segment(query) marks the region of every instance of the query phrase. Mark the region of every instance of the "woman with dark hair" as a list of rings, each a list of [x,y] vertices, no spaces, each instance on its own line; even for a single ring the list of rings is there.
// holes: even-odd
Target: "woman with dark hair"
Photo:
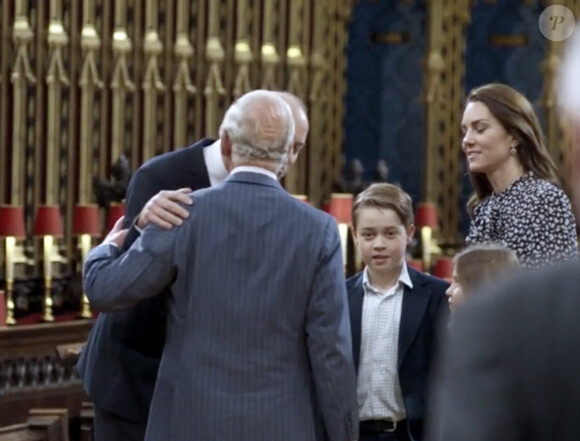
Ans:
[[[575,222],[569,199],[560,187],[557,170],[545,146],[543,132],[530,102],[521,94],[509,86],[495,83],[482,86],[471,91],[463,114],[462,129],[463,136],[462,147],[466,157],[474,193],[466,205],[472,220],[466,244],[497,243],[507,246],[515,251],[523,267],[534,268],[574,258],[577,254]]]
[[[497,281],[501,278],[514,274],[520,267],[520,263],[514,251],[504,246],[495,244],[484,244],[480,245],[473,245],[468,247],[456,255],[453,260],[454,265],[452,282],[446,291],[447,298],[451,309],[453,310],[467,298],[471,296],[475,291],[483,289],[485,286]]]

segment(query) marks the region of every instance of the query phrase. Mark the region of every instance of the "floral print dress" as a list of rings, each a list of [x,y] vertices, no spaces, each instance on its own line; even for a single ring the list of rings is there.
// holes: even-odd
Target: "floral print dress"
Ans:
[[[536,268],[575,258],[578,252],[575,220],[568,197],[561,189],[530,172],[522,176],[504,191],[492,194],[480,203],[474,210],[474,215],[466,241],[467,245],[490,243],[497,243],[508,247],[515,251],[523,268]]]

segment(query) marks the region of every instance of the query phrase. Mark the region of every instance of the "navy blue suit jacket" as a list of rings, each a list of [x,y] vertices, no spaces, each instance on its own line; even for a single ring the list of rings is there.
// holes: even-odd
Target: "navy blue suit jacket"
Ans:
[[[398,372],[407,418],[409,436],[414,441],[422,440],[423,423],[426,407],[429,382],[435,353],[438,349],[437,338],[441,321],[447,319],[449,310],[445,292],[449,284],[445,281],[417,271],[408,266],[409,275],[414,288],[405,287],[403,298],[399,333],[398,354]],[[346,280],[349,303],[353,349],[353,357],[357,371],[360,358],[362,308],[364,294],[363,283],[363,273],[362,272]]]
[[[146,423],[166,336],[167,298],[170,291],[166,289],[155,293],[128,310],[102,313],[98,316],[87,343],[81,354],[77,367],[87,393],[96,406],[108,412],[133,422]],[[174,190],[185,187],[196,189],[209,187],[210,183],[202,149],[214,141],[205,139],[191,146],[158,156],[143,164],[132,177],[127,193],[125,227],[131,226],[147,201],[161,190]],[[140,234],[133,226],[126,237],[125,248],[129,247]]]

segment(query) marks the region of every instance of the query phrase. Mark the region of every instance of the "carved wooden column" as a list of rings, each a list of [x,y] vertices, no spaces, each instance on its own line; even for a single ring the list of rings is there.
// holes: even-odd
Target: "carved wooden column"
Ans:
[[[49,65],[46,78],[48,93],[48,106],[50,110],[47,114],[47,146],[45,191],[43,200],[48,205],[58,205],[60,201],[60,171],[61,123],[63,113],[62,98],[62,89],[70,84],[64,65],[62,51],[69,41],[68,36],[63,26],[61,0],[50,0],[50,21],[47,39],[50,55]]]
[[[12,34],[16,55],[11,74],[11,80],[13,87],[13,103],[12,110],[13,114],[12,133],[12,162],[10,194],[10,198],[8,202],[14,205],[24,205],[26,200],[25,175],[26,165],[25,156],[27,145],[26,135],[27,131],[27,88],[29,84],[34,84],[36,80],[31,69],[28,47],[33,38],[33,33],[27,15],[27,1],[19,0],[16,4],[16,14]]]
[[[248,22],[247,18],[250,11],[248,0],[237,0],[237,15],[236,38],[234,58],[236,73],[234,82],[233,95],[236,98],[252,90],[250,75],[250,66],[253,60],[253,55],[249,44],[248,27]]]
[[[441,52],[445,57],[440,85],[442,92],[443,102],[437,125],[432,127],[439,139],[439,157],[435,158],[435,172],[440,174],[442,178],[431,195],[438,204],[440,222],[439,241],[454,247],[462,246],[463,238],[458,229],[459,220],[465,208],[459,206],[461,170],[461,138],[459,129],[461,124],[463,110],[462,103],[464,98],[463,81],[465,69],[464,63],[465,43],[465,30],[470,20],[470,0],[445,0],[445,5],[442,16],[438,15],[443,21],[442,27]],[[427,140],[432,135],[428,133]]]
[[[329,16],[326,9],[326,5],[321,1],[316,1],[314,5],[312,35],[312,54],[310,59],[311,75],[310,93],[308,98],[309,104],[310,134],[308,147],[309,166],[308,170],[309,176],[307,193],[310,201],[316,206],[321,206],[326,195],[324,187],[321,183],[322,177],[327,171],[328,163],[327,159],[329,147],[326,141],[327,120],[326,109],[328,105],[328,66],[327,59],[329,50],[327,46],[327,41]]]
[[[262,75],[261,82],[261,89],[277,89],[277,84],[276,71],[280,62],[280,58],[277,51],[274,40],[274,0],[264,0],[264,7],[262,23],[263,33],[261,52]]]
[[[189,39],[188,31],[189,17],[189,2],[185,0],[178,0],[176,20],[176,38],[174,51],[177,61],[176,73],[173,85],[174,99],[174,143],[177,148],[187,144],[187,125],[193,123],[188,119],[187,106],[188,94],[197,94],[197,88],[193,85],[190,73],[190,62],[194,55],[194,49]]]
[[[129,71],[127,57],[133,47],[132,42],[127,32],[127,7],[126,0],[115,0],[114,23],[115,21],[113,37],[112,48],[115,60],[112,74],[111,87],[113,92],[112,107],[112,136],[110,160],[112,164],[123,152],[127,145],[125,134],[125,125],[127,109],[127,96],[135,91],[135,85],[131,78]]]
[[[304,100],[307,88],[305,76],[306,59],[305,54],[306,50],[302,45],[302,37],[304,6],[304,0],[292,0],[289,5],[290,12],[289,31],[289,44],[286,52],[287,78],[286,90]],[[297,194],[304,194],[306,191],[306,155],[302,154],[295,165],[289,169],[285,181],[285,187],[290,193]]]
[[[92,179],[94,168],[93,145],[94,129],[93,125],[94,109],[94,97],[95,89],[102,89],[104,85],[99,76],[95,58],[96,52],[101,47],[101,41],[96,29],[94,21],[94,0],[83,0],[83,27],[81,33],[81,48],[84,55],[79,84],[81,91],[80,151],[79,160],[79,181],[78,202],[84,205],[92,201]]]
[[[210,1],[209,6],[209,20],[208,39],[206,45],[206,59],[209,66],[204,92],[206,100],[206,119],[205,117],[206,136],[210,136],[217,135],[220,123],[219,116],[219,97],[227,94],[222,82],[221,67],[225,58],[224,50],[219,35],[219,3],[216,1]]]
[[[155,156],[157,144],[157,97],[158,93],[166,90],[161,78],[158,58],[163,50],[163,45],[159,37],[157,28],[158,24],[158,7],[157,0],[147,0],[146,7],[146,31],[143,49],[147,61],[142,86],[144,93],[144,114],[143,137],[143,149],[142,160],[143,162]]]
[[[424,64],[424,83],[423,88],[425,108],[425,124],[426,128],[425,135],[423,201],[431,203],[438,203],[436,189],[438,185],[437,172],[439,168],[437,163],[440,156],[440,146],[441,140],[439,127],[445,98],[442,89],[442,76],[444,68],[444,62],[441,51],[442,47],[441,39],[443,27],[443,0],[433,0],[428,3],[428,24],[427,28],[428,40],[428,50]]]

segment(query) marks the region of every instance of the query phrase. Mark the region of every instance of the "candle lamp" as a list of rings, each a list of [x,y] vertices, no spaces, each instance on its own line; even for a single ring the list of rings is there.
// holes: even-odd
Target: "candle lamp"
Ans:
[[[108,233],[114,226],[117,220],[122,216],[124,216],[125,210],[125,204],[122,202],[115,202],[110,204],[107,217],[107,225],[106,229]]]
[[[97,204],[80,205],[80,204],[75,207],[73,222],[73,234],[78,236],[79,240],[79,245],[81,252],[81,260],[83,265],[92,246],[92,238],[100,236],[99,216]],[[91,318],[92,314],[87,296],[83,291],[81,299],[81,305],[79,313],[79,317],[84,318]]]
[[[349,193],[333,193],[328,208],[328,212],[336,219],[338,226],[342,249],[343,263],[346,272],[348,257],[348,234],[352,219],[351,216],[353,201],[353,196]]]
[[[420,232],[422,255],[423,267],[425,271],[429,271],[431,267],[431,262],[432,254],[436,253],[439,249],[433,240],[433,232],[438,230],[438,217],[437,208],[434,203],[424,202],[418,205],[415,215],[415,223]]]
[[[43,268],[44,286],[43,309],[41,319],[46,322],[50,322],[54,321],[52,292],[53,272],[53,263],[65,263],[67,259],[59,254],[58,249],[55,244],[55,238],[63,237],[63,228],[59,206],[38,206],[34,229],[34,235],[43,237]]]
[[[0,206],[0,237],[5,237],[5,268],[6,290],[6,325],[12,325],[16,324],[14,313],[15,307],[13,298],[15,259],[17,252],[17,248],[16,243],[17,239],[25,238],[26,234],[23,208],[19,206]]]
[[[440,278],[444,279],[451,283],[453,278],[453,258],[449,257],[440,257],[435,264],[433,275]]]

